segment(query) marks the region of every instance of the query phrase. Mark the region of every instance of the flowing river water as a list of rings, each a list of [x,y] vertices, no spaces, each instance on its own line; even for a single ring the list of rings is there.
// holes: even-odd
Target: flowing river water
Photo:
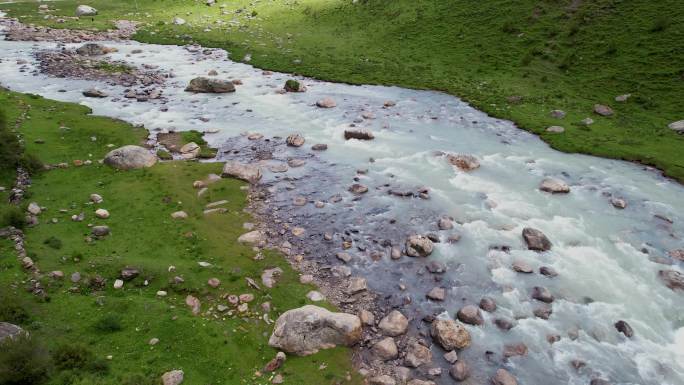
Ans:
[[[152,64],[175,76],[167,80],[162,93],[166,101],[137,102],[122,98],[125,87],[92,81],[48,77],[36,72],[36,51],[57,48],[56,43],[0,41],[0,85],[13,90],[89,106],[93,113],[143,125],[151,131],[206,130],[209,143],[223,150],[219,159],[231,157],[232,150],[251,146],[243,132],[259,132],[269,139],[299,132],[307,139],[304,148],[280,147],[265,164],[275,164],[291,157],[310,159],[304,166],[277,174],[264,167],[263,184],[269,186],[275,217],[294,218],[305,227],[313,245],[322,233],[349,234],[354,240],[352,273],[367,277],[369,288],[381,294],[388,307],[404,300],[413,328],[422,329],[420,315],[444,312],[452,317],[463,304],[477,304],[484,295],[494,298],[499,306],[495,313],[483,312],[484,326],[468,326],[474,344],[458,354],[472,366],[473,376],[467,383],[481,384],[499,367],[506,367],[523,384],[588,384],[592,378],[605,378],[615,384],[684,385],[684,294],[667,288],[657,273],[661,270],[683,271],[684,263],[668,256],[668,251],[684,247],[684,187],[652,170],[630,163],[555,151],[535,136],[517,128],[513,123],[490,117],[453,96],[435,92],[376,86],[356,86],[300,79],[309,89],[303,93],[277,93],[290,74],[264,74],[261,70],[229,60],[225,51],[188,50],[184,47],[122,42],[102,43],[119,50],[107,56],[137,66]],[[433,232],[443,239],[429,258],[370,258],[370,252],[382,248],[383,238],[398,246],[407,235]],[[232,95],[189,94],[183,89],[193,77],[206,75],[211,69],[219,72],[219,78],[243,80]],[[542,230],[554,244],[551,250],[543,253],[527,250],[520,233],[525,226]],[[529,296],[534,286],[546,286],[555,297],[548,321],[532,315],[538,303]],[[450,165],[439,152],[472,154],[480,160],[481,168],[465,173]],[[561,178],[571,186],[570,194],[548,194],[537,187],[546,176]],[[372,141],[344,140],[343,132],[353,123],[376,134]],[[502,358],[503,345],[519,342],[527,344],[528,355]],[[311,258],[329,258],[342,249],[337,242],[313,250]],[[447,271],[437,279],[423,270],[434,259],[446,263]],[[444,302],[429,302],[424,296],[434,285],[448,289]],[[327,203],[321,208],[291,205],[296,194]],[[390,191],[414,191],[427,186],[430,199],[394,196]],[[356,178],[371,190],[359,199],[346,191]],[[525,261],[535,269],[534,274],[520,274],[510,269],[513,261]],[[626,338],[613,327],[618,320],[626,320],[634,330],[634,337]],[[81,92],[93,86],[113,96],[101,99],[85,98]],[[455,229],[439,232],[437,222],[442,215],[454,217]],[[325,96],[336,100],[337,108],[319,109],[314,103]],[[515,320],[513,329],[504,332],[492,322],[496,318]],[[538,274],[539,266],[550,266],[559,273],[554,279]],[[624,198],[628,205],[623,211],[612,206],[611,197]],[[327,143],[328,151],[314,152],[308,148],[314,143]],[[438,348],[433,346],[436,364],[447,367]],[[454,383],[445,372],[436,381],[443,384]],[[461,235],[460,242],[445,242],[453,232]],[[551,345],[548,335],[559,335],[561,339]],[[382,106],[387,101],[397,102],[392,108]]]

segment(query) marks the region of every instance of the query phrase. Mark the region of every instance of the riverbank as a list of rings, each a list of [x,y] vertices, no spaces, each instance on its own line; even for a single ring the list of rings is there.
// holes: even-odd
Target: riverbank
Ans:
[[[186,384],[269,384],[276,376],[290,383],[359,383],[351,364],[350,351],[342,348],[326,350],[310,357],[292,357],[276,372],[263,372],[263,368],[278,352],[267,345],[273,322],[284,311],[307,303],[306,293],[314,288],[300,283],[298,275],[277,252],[257,251],[236,241],[251,220],[243,210],[246,204],[246,184],[233,179],[212,180],[201,193],[192,183],[221,172],[222,164],[175,161],[162,163],[143,170],[118,171],[98,162],[110,149],[129,144],[144,144],[149,132],[119,121],[90,116],[87,108],[0,89],[0,102],[9,122],[16,122],[27,151],[43,163],[57,165],[55,169],[35,174],[19,208],[7,204],[10,178],[2,179],[1,227],[11,224],[23,227],[25,250],[33,265],[29,268],[17,255],[10,240],[0,239],[0,320],[17,324],[30,333],[32,342],[22,353],[8,347],[0,352],[0,381],[4,384],[26,383],[69,384],[158,384],[161,374],[173,370],[184,370]],[[264,287],[260,278],[264,269],[282,269],[273,288]],[[23,225],[24,212],[33,201],[40,212],[32,216],[33,225]],[[91,235],[92,226],[108,226],[110,234],[101,238]],[[240,296],[245,305],[229,305],[228,295]],[[185,303],[190,296],[199,300],[196,313]],[[12,363],[24,361],[31,371],[22,371]],[[188,217],[174,220],[173,212],[186,212]],[[249,284],[250,277],[258,283],[259,290]]]
[[[511,120],[561,151],[628,160],[654,166],[680,181],[684,180],[684,165],[678,155],[684,147],[684,138],[667,127],[672,122],[682,120],[680,104],[683,86],[680,66],[684,31],[676,21],[684,11],[678,1],[644,2],[629,5],[610,1],[542,4],[535,2],[478,4],[465,1],[458,4],[399,2],[324,2],[316,0],[299,1],[295,4],[236,2],[208,6],[203,2],[165,1],[162,7],[157,1],[140,0],[134,5],[95,0],[86,2],[99,10],[98,17],[73,18],[77,1],[50,2],[48,11],[39,12],[35,3],[6,4],[2,7],[25,22],[59,28],[112,29],[112,20],[125,19],[140,22],[136,40],[153,43],[184,44],[190,42],[230,50],[232,60],[247,60],[256,67],[356,84],[389,84],[412,88],[441,90],[460,97],[493,116]],[[608,105],[614,113],[610,117],[594,113],[595,104]],[[562,133],[546,130],[553,126],[564,127]]]
[[[641,374],[676,351],[676,311],[679,262],[677,254],[684,215],[679,207],[681,186],[633,164],[555,152],[533,136],[517,129],[512,123],[495,119],[448,95],[387,87],[351,86],[296,77],[306,92],[287,92],[284,88],[294,76],[265,71],[227,60],[224,52],[196,46],[160,46],[124,41],[104,43],[107,53],[96,59],[121,61],[131,68],[144,68],[152,62],[170,76],[158,89],[163,97],[129,100],[127,86],[94,80],[52,78],[40,68],[42,51],[79,50],[83,44],[60,46],[49,43],[1,42],[3,82],[12,88],[91,106],[96,114],[121,118],[162,134],[176,129],[201,131],[216,148],[219,161],[239,162],[261,176],[250,206],[258,216],[260,235],[314,273],[304,281],[319,279],[323,293],[351,314],[363,308],[369,292],[378,296],[362,338],[361,371],[375,376],[376,365],[388,368],[379,381],[402,382],[406,375],[446,384],[454,382],[446,371],[453,368],[456,379],[470,374],[470,381],[488,381],[504,367],[523,383],[602,381],[606,377],[618,382],[674,383],[681,369],[675,361],[644,381]],[[430,327],[447,319],[472,336],[472,343],[445,344]],[[236,92],[221,95],[195,94],[184,90],[196,76],[205,76],[223,87],[232,82]],[[549,236],[530,249],[524,228],[539,228]],[[107,96],[94,98],[83,93],[93,88]],[[308,293],[312,300],[321,294]]]

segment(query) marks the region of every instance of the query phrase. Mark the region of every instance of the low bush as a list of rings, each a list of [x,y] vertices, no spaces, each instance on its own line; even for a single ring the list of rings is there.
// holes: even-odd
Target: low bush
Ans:
[[[43,384],[47,380],[52,369],[52,362],[48,353],[38,341],[27,336],[22,336],[17,338],[7,339],[0,344],[0,384],[7,385],[38,385]]]
[[[122,330],[121,317],[115,314],[107,314],[102,317],[97,321],[96,321],[94,325],[95,329],[101,332],[105,333],[109,333],[118,331]]]

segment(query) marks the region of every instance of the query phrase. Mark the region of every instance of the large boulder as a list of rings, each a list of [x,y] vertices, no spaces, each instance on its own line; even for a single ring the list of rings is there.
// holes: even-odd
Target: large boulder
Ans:
[[[224,93],[235,92],[235,87],[233,82],[225,80],[207,78],[205,77],[199,77],[192,79],[184,91],[196,93]]]
[[[76,9],[75,14],[80,17],[81,16],[94,16],[98,14],[98,10],[94,8],[86,5],[79,5]]]
[[[232,177],[240,179],[246,181],[250,183],[257,183],[261,179],[262,175],[261,168],[255,165],[249,164],[244,164],[237,161],[227,161],[224,166],[222,174],[223,177]]]
[[[470,335],[465,326],[450,319],[442,318],[437,318],[432,322],[430,334],[433,338],[441,347],[447,351],[450,351],[456,349],[463,349],[469,346],[471,341]]]
[[[528,247],[528,249],[538,251],[547,251],[551,249],[552,244],[549,240],[544,233],[539,230],[532,228],[523,228],[522,235]]]
[[[0,342],[2,342],[6,339],[12,339],[17,337],[26,332],[20,327],[16,325],[10,323],[4,322],[0,322]]]
[[[157,157],[148,150],[142,147],[134,145],[128,145],[110,151],[104,158],[104,163],[121,170],[144,168],[153,166],[157,161]]]
[[[357,343],[362,335],[362,327],[361,320],[355,315],[344,313],[335,313],[314,305],[307,305],[300,308],[289,310],[282,314],[276,322],[274,330],[269,340],[269,345],[289,353],[303,356],[313,354],[322,349],[332,348],[339,345],[351,346]]]
[[[433,251],[433,243],[428,237],[420,235],[411,235],[406,241],[406,255],[413,257],[426,257],[430,255]]]

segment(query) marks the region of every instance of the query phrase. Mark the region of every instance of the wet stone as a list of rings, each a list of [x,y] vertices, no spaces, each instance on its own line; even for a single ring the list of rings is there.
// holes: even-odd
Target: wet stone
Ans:
[[[461,321],[467,324],[474,325],[481,325],[485,322],[480,311],[476,306],[472,305],[466,305],[460,309],[457,313],[457,318]]]

